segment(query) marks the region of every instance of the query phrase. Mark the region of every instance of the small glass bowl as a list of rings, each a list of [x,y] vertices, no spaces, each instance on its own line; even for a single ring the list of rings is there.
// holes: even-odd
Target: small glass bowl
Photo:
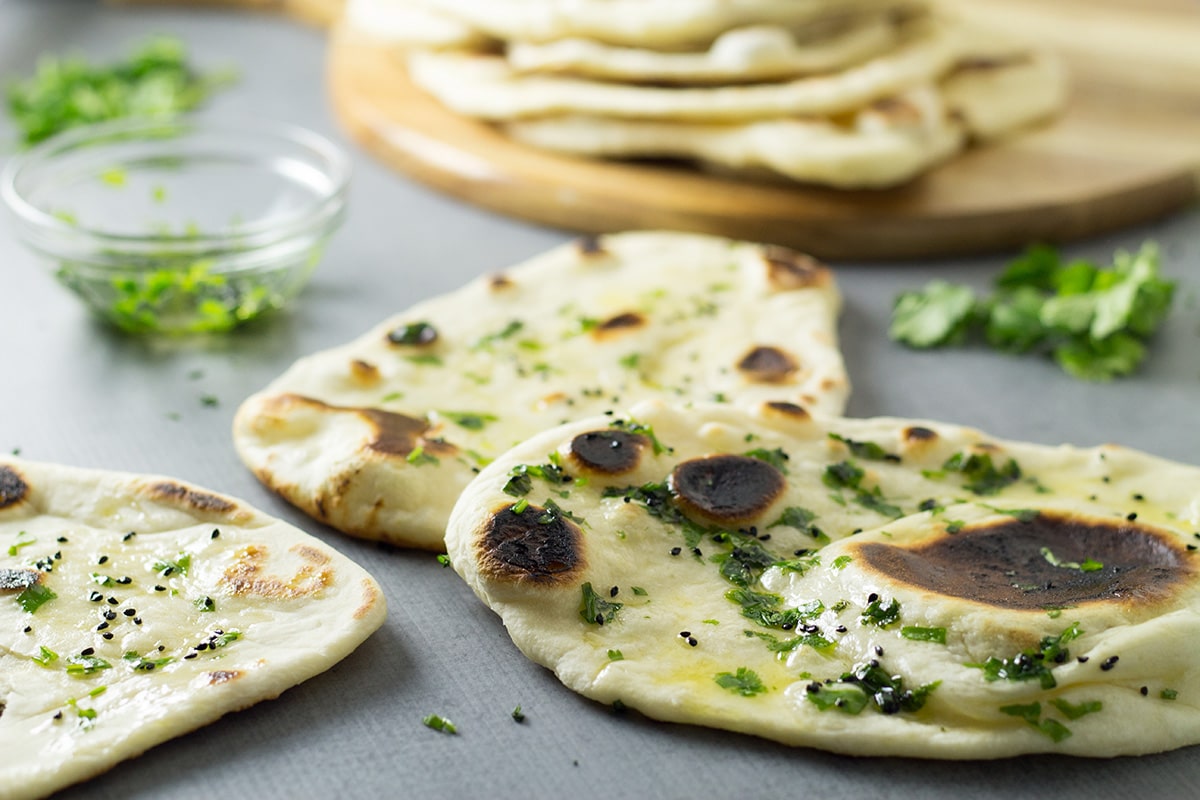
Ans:
[[[302,128],[255,122],[226,123],[176,118],[116,121],[67,131],[10,160],[0,177],[0,194],[15,216],[20,237],[91,310],[124,331],[178,334],[224,331],[285,304],[302,290],[321,256],[326,241],[343,220],[350,169],[345,154],[328,140]]]

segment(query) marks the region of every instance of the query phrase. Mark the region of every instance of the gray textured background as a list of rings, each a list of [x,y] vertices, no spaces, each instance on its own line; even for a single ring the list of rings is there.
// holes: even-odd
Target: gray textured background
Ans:
[[[384,628],[336,668],[281,696],[160,747],[65,795],[96,798],[476,796],[922,798],[1036,796],[1106,798],[1200,796],[1200,767],[1194,749],[1159,756],[1099,762],[1051,757],[960,763],[849,759],[710,730],[657,723],[633,713],[621,717],[562,688],[550,673],[522,658],[496,619],[429,553],[393,552],[341,536],[308,520],[261,487],[236,459],[228,434],[236,404],[305,353],[342,343],[398,309],[563,242],[569,234],[504,219],[432,193],[356,152],[349,219],[292,312],[216,343],[152,346],[101,328],[19,248],[5,219],[0,229],[0,453],[19,447],[26,458],[129,471],[163,473],[241,497],[322,537],[370,569],[385,589],[391,612]],[[1134,248],[1151,236],[1165,247],[1165,271],[1181,283],[1177,307],[1139,376],[1106,386],[1072,381],[1050,363],[974,350],[914,353],[887,342],[886,326],[892,296],[935,275],[985,288],[1004,259],[959,260],[918,265],[836,265],[846,304],[840,331],[855,391],[848,414],[924,417],[974,425],[1000,436],[1049,443],[1120,443],[1178,460],[1200,463],[1200,215],[1195,209],[1158,224],[1067,248],[1069,255],[1106,259],[1114,247]],[[0,0],[0,77],[28,74],[40,52],[74,50],[99,58],[116,57],[152,31],[182,36],[199,65],[240,67],[242,80],[211,103],[211,113],[253,115],[306,125],[353,148],[336,127],[323,94],[323,34],[285,20],[215,11],[114,9],[83,2]],[[432,711],[454,719],[462,734],[452,738],[425,729],[419,720]],[[523,726],[509,718],[518,703],[529,717]],[[0,140],[12,139],[7,119],[0,122]],[[215,408],[200,402],[209,393],[220,400]]]

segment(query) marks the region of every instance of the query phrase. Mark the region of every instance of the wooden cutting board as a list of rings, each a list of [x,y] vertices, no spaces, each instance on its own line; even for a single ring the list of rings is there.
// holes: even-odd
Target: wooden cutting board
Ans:
[[[834,259],[897,259],[1014,249],[1032,241],[1064,242],[1158,217],[1194,201],[1200,193],[1200,3],[1190,0],[962,0],[957,6],[1009,32],[1053,47],[1066,59],[1073,75],[1070,105],[1056,123],[1002,144],[975,149],[907,186],[893,190],[846,192],[718,177],[691,168],[586,160],[537,151],[502,137],[489,126],[450,113],[410,84],[396,55],[347,29],[333,29],[327,77],[335,111],[350,134],[385,163],[439,190],[505,214],[575,231],[596,232],[640,228],[675,228],[781,243]]]

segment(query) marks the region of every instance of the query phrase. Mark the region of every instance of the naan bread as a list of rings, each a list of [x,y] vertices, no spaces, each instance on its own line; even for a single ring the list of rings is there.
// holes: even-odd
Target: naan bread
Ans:
[[[906,182],[959,151],[967,139],[962,123],[946,114],[937,91],[925,86],[875,103],[854,115],[850,126],[819,119],[781,119],[731,125],[619,120],[579,116],[515,122],[503,126],[509,136],[539,148],[576,155],[622,158],[647,157],[694,159],[738,173],[766,171],[794,180],[843,188],[881,188]]]
[[[485,34],[458,20],[412,4],[409,0],[348,0],[343,15],[346,25],[376,40],[403,48],[456,49],[484,49],[496,43]]]
[[[281,692],[327,669],[354,650],[385,618],[385,601],[376,582],[357,565],[303,532],[233,500],[172,480],[5,459],[0,462],[0,752],[0,799],[37,798],[102,772],[154,746]]]
[[[840,17],[858,10],[894,6],[896,0],[688,0],[683,10],[678,0],[406,0],[407,4],[441,15],[450,16],[499,40],[552,41],[570,37],[582,37],[612,44],[673,49],[705,45],[730,28],[761,24],[802,27],[827,17]]]
[[[763,25],[732,29],[723,33],[704,51],[663,52],[641,48],[612,46],[592,40],[572,38],[543,43],[511,42],[506,49],[506,60],[519,73],[554,73],[630,83],[713,84],[741,84],[829,72],[850,67],[895,47],[901,39],[901,21],[892,13],[873,13],[834,27],[826,37],[802,38],[784,27]]]
[[[953,71],[937,88],[925,85],[874,103],[849,117],[849,122],[826,119],[777,119],[738,124],[712,124],[574,116],[515,121],[502,126],[509,136],[535,147],[574,155],[619,158],[686,158],[750,175],[763,169],[793,180],[846,188],[883,188],[908,181],[958,152],[970,140],[996,139],[1053,115],[1065,102],[1066,80],[1058,60],[1036,52],[1007,60],[970,62]]]
[[[495,461],[464,491],[447,528],[447,547],[453,566],[502,620],[518,647],[576,691],[601,702],[627,705],[657,719],[708,725],[850,754],[993,759],[1033,751],[1096,756],[1149,753],[1200,742],[1200,671],[1193,646],[1200,634],[1200,470],[1114,446],[1081,449],[1006,442],[960,426],[892,419],[842,419],[811,416],[799,406],[766,403],[755,410],[645,403],[618,418],[596,417],[541,433]]]
[[[381,324],[355,342],[301,360],[267,388],[245,402],[235,418],[234,439],[240,456],[262,481],[310,515],[354,536],[440,550],[445,523],[459,493],[479,468],[517,442],[562,421],[593,415],[648,396],[758,403],[769,400],[803,403],[837,414],[849,389],[836,339],[836,316],[840,302],[831,274],[811,258],[780,248],[686,234],[632,233],[585,240],[562,247],[499,275],[481,278],[452,293],[421,303]]]
[[[735,86],[678,88],[623,85],[570,77],[519,74],[501,57],[454,51],[412,52],[407,62],[413,82],[456,113],[489,120],[511,120],[573,114],[624,119],[643,119],[700,122],[734,122],[795,116],[830,115],[854,111],[877,100],[938,79],[960,61],[979,52],[990,53],[983,43],[950,25],[932,25],[891,51],[841,72],[783,82]]]

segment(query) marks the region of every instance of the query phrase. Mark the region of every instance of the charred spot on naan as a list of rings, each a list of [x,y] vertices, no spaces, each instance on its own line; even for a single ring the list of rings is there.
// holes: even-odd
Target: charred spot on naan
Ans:
[[[362,588],[362,602],[353,614],[353,619],[361,619],[367,616],[382,600],[382,594],[374,580],[368,577],[364,577],[361,582]]]
[[[637,311],[627,311],[613,316],[600,322],[591,330],[590,334],[594,339],[601,340],[611,339],[626,333],[631,332],[643,327],[647,324],[646,316]]]
[[[6,569],[0,569],[0,591],[22,591],[39,583],[43,574],[40,570],[26,569]]]
[[[233,681],[241,677],[242,673],[236,670],[217,670],[205,673],[208,685],[217,685]]]
[[[13,466],[0,464],[0,509],[4,509],[22,502],[28,494],[29,487],[23,477]]]
[[[513,582],[531,581],[542,584],[565,586],[574,584],[585,566],[582,532],[576,524],[562,515],[528,503],[518,511],[516,505],[507,505],[494,510],[482,524],[475,537],[480,572],[489,579]]]
[[[955,63],[947,77],[951,77],[972,72],[989,72],[1033,63],[1034,58],[1032,53],[1028,51],[1022,51],[1003,55],[987,56],[978,56],[961,59]]]
[[[972,526],[909,546],[870,542],[855,545],[861,562],[883,579],[938,594],[1005,609],[1042,612],[1047,608],[1103,603],[1122,605],[1131,612],[1151,608],[1169,599],[1193,579],[1197,573],[1189,553],[1167,532],[1131,521],[1043,511],[1028,517],[1014,517]]]
[[[723,525],[732,525],[750,521],[762,514],[779,498],[786,486],[786,481],[779,469],[764,461],[748,456],[725,454],[691,459],[678,464],[668,478],[667,484],[681,510],[688,516]]]
[[[516,284],[509,276],[503,273],[496,273],[488,276],[488,286],[491,291],[502,291],[514,287]]]
[[[350,363],[349,373],[353,381],[362,386],[372,386],[378,383],[381,379],[381,375],[378,367],[373,363],[360,359],[353,359]]]
[[[266,572],[265,566],[269,556],[268,548],[263,545],[250,545],[237,551],[234,556],[235,562],[224,571],[223,582],[235,595],[256,596],[272,599],[291,599],[316,595],[332,584],[334,573],[329,556],[317,549],[307,545],[298,545],[291,548],[290,552],[295,553],[303,562],[291,577],[286,579]]]
[[[206,492],[197,490],[182,484],[170,481],[161,481],[141,488],[142,493],[155,502],[175,507],[206,521],[216,520],[236,522],[248,519],[252,516],[251,512],[241,508],[229,499]]]
[[[788,401],[770,401],[763,404],[762,411],[765,416],[782,418],[797,422],[806,422],[811,420],[811,414],[802,406]]]
[[[587,431],[574,437],[569,445],[569,457],[575,466],[583,471],[613,476],[631,472],[639,466],[645,448],[650,445],[650,440],[645,436],[620,430],[609,430]]]
[[[783,383],[789,381],[799,369],[799,364],[793,356],[778,347],[761,345],[751,348],[737,363],[737,370],[749,381],[755,383]]]
[[[592,258],[606,255],[607,252],[603,245],[601,237],[592,235],[580,237],[575,243],[578,251],[580,255],[586,258]]]
[[[813,257],[781,246],[764,246],[761,252],[766,267],[768,286],[775,291],[787,291],[812,288],[828,285],[832,279],[831,271]]]

